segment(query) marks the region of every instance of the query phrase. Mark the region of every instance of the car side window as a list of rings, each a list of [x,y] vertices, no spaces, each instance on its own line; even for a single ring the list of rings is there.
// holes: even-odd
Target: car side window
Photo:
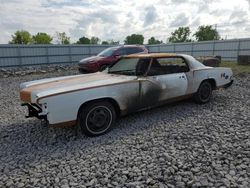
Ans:
[[[126,48],[127,53],[128,55],[131,54],[140,53],[144,51],[142,48],[136,47],[128,47],[130,48]]]
[[[148,69],[151,59],[152,58],[140,58],[137,64],[136,69],[136,75],[141,76],[141,75],[145,75]]]
[[[122,48],[118,49],[115,53],[116,55],[121,56],[126,55],[126,49],[125,48]]]
[[[168,57],[164,58],[154,58],[152,61],[152,63],[148,73],[149,76],[158,75],[172,74],[177,73],[188,72],[189,70],[189,68],[185,60],[181,57]]]

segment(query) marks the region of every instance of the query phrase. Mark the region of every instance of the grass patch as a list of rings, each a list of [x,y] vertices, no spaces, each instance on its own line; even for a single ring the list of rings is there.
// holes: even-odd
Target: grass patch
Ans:
[[[237,62],[233,61],[222,61],[220,65],[220,67],[227,67],[231,68],[234,74],[245,73],[250,73],[250,65],[238,65]]]

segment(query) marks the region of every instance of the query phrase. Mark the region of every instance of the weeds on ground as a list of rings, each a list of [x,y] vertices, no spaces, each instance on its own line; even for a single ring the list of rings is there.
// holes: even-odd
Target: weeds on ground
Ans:
[[[220,65],[220,67],[227,67],[231,68],[234,74],[249,73],[250,73],[250,65],[238,65],[237,62],[233,61],[222,61]]]

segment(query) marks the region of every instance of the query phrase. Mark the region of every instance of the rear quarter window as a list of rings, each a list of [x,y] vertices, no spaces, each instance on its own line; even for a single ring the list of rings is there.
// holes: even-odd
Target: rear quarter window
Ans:
[[[131,54],[140,53],[144,51],[142,48],[136,47],[131,47],[126,49],[128,55]]]
[[[115,52],[115,54],[120,56],[128,54],[127,53],[125,48],[121,48],[119,49]]]

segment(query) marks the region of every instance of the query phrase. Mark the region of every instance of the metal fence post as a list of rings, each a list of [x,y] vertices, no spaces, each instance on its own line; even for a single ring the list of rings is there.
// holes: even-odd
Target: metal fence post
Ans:
[[[73,63],[72,58],[72,52],[71,45],[68,46],[69,52],[69,57],[70,63]]]
[[[49,46],[47,46],[45,47],[46,53],[46,57],[48,65],[50,63],[49,58],[49,48],[48,50]]]
[[[88,56],[89,56],[93,55],[91,53],[91,49],[89,45],[88,48],[88,54],[89,52]]]
[[[17,47],[18,51],[17,49],[18,57],[18,62],[20,68],[22,65],[22,59],[20,46],[19,44]]]
[[[194,43],[192,41],[191,48],[191,54],[193,57],[193,49]]]
[[[213,56],[215,52],[215,40],[213,40]]]
[[[238,42],[237,55],[236,59],[238,62],[238,58],[240,53],[240,48],[241,40],[239,38]]]

